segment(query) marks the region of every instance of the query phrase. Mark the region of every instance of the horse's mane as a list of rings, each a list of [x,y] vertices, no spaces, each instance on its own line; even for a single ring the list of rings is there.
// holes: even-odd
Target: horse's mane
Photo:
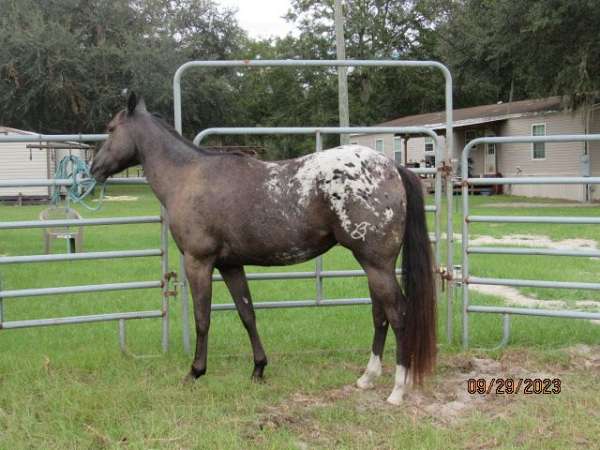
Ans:
[[[224,155],[249,156],[248,154],[237,150],[231,151],[227,151],[217,147],[204,146],[200,147],[196,145],[191,141],[180,134],[167,122],[164,119],[160,114],[152,112],[151,116],[154,122],[170,134],[189,149],[207,156],[220,156]]]

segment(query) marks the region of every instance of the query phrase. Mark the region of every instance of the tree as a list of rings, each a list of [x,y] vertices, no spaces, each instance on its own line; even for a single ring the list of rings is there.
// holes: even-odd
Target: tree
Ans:
[[[345,26],[346,54],[348,59],[427,59],[430,53],[422,37],[429,36],[430,30],[421,22],[417,2],[406,0],[348,0],[344,2],[346,22]],[[349,73],[350,120],[353,125],[368,125],[407,114],[412,114],[443,108],[444,102],[443,78],[435,71],[430,69],[384,68],[356,68]],[[296,23],[300,31],[298,46],[302,56],[309,58],[335,58],[333,18],[333,1],[295,0],[286,18]]]
[[[464,105],[559,95],[568,95],[576,102],[595,96],[600,86],[600,51],[596,44],[600,38],[600,31],[596,25],[600,19],[600,4],[592,0],[533,0],[526,2],[511,0],[466,0],[443,4],[441,8],[429,10],[429,17],[435,23],[438,37],[437,55],[448,63],[454,75],[459,103]]]
[[[243,36],[231,11],[219,9],[214,3],[197,0],[60,0],[23,1],[0,0],[0,81],[1,123],[42,132],[93,132],[103,130],[109,119],[124,104],[120,94],[124,88],[136,88],[145,95],[149,107],[168,116],[172,115],[171,80],[176,67],[189,59],[229,59],[240,47]],[[187,80],[185,117],[191,131],[225,121],[231,114],[224,110],[229,95],[217,73],[190,76]]]
[[[298,36],[261,40],[249,39],[236,23],[235,12],[203,0],[0,0],[0,124],[44,132],[101,132],[109,119],[123,104],[122,89],[136,89],[144,96],[150,109],[172,118],[172,77],[177,66],[192,59],[335,59],[334,0],[293,0],[287,18],[297,26]],[[592,0],[344,0],[346,51],[348,59],[431,59],[445,62],[453,72],[456,107],[552,95],[568,95],[576,103],[593,101],[600,87],[600,28],[600,3]],[[201,129],[213,126],[271,126],[334,125],[338,123],[335,69],[306,67],[302,68],[256,68],[192,70],[185,75],[182,86],[184,135],[191,137]],[[444,78],[434,69],[394,68],[356,68],[349,73],[350,124],[367,126],[404,115],[441,110],[444,106]],[[261,143],[269,149],[269,157],[291,157],[314,149],[312,137],[246,137],[247,143]],[[225,143],[244,141],[239,137],[223,137]],[[335,145],[335,137],[324,145]]]

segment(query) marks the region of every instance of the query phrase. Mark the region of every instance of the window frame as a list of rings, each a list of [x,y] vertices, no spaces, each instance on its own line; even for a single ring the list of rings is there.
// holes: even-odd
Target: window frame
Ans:
[[[385,148],[384,139],[382,138],[376,138],[375,141],[375,150],[382,153],[385,153]],[[381,142],[381,149],[380,151],[377,147],[378,142]]]
[[[424,138],[424,150],[425,154],[431,154],[435,152],[435,144],[433,138],[432,138],[428,136]],[[428,150],[426,146],[431,145],[431,150]]]
[[[546,122],[542,122],[544,123],[532,123],[531,126],[531,136],[547,136],[547,126]],[[543,161],[547,159],[546,147],[546,143],[540,143],[543,144],[544,148],[543,158],[539,158],[535,157],[535,142],[531,142],[531,160],[534,161]],[[544,131],[544,135],[535,135],[534,132],[534,128],[539,126],[543,126]]]
[[[399,163],[403,163],[403,156],[402,141],[402,137],[400,136],[394,136],[393,141],[393,147],[394,161],[398,162]],[[399,161],[395,158],[397,154],[400,154],[400,159]],[[399,144],[397,149],[396,143],[400,143]]]

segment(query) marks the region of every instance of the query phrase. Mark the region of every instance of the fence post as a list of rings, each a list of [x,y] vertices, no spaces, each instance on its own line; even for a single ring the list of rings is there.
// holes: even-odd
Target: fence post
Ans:
[[[322,256],[317,256],[315,263],[315,271],[316,293],[316,304],[321,304],[323,297],[323,280],[322,276],[323,266],[323,260]],[[315,134],[315,152],[319,152],[322,151],[322,138],[321,133],[318,129]]]

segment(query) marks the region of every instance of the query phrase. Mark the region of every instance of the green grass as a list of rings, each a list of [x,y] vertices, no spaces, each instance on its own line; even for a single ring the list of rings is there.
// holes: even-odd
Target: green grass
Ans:
[[[504,405],[501,399],[489,403],[495,407],[475,408],[450,425],[416,414],[413,407],[390,408],[382,401],[391,388],[394,346],[389,344],[385,352],[386,372],[369,402],[355,392],[337,396],[340,388],[352,384],[368,359],[372,328],[368,306],[257,311],[258,326],[270,361],[265,384],[250,383],[252,360],[248,340],[235,312],[214,312],[209,341],[208,374],[191,388],[179,384],[191,363],[181,346],[180,300],[171,305],[171,351],[165,356],[140,360],[119,353],[116,322],[0,331],[0,449],[31,448],[398,448],[542,448],[589,447],[598,436],[598,370],[569,367],[563,348],[579,343],[600,344],[600,327],[585,321],[514,317],[509,350],[466,354],[499,358],[527,354],[522,365],[564,375],[566,388],[562,395],[521,397]],[[148,280],[156,280],[161,275],[158,257],[118,260],[0,266],[3,289]],[[159,308],[161,300],[156,289],[95,294],[12,299],[4,300],[4,320],[14,320]],[[599,260],[564,258],[477,256],[471,262],[472,275],[484,276],[595,281],[600,270]],[[158,248],[159,226],[153,224],[85,228],[85,251]],[[548,235],[554,239],[581,237],[600,241],[599,226],[496,225],[474,224],[471,232],[496,236],[515,233]],[[158,214],[158,203],[145,187],[111,187],[109,194],[139,196],[137,202],[106,202],[99,212],[80,211],[86,217]],[[493,203],[533,200],[503,197],[472,198],[472,214],[599,215],[598,208],[492,208]],[[314,280],[258,281],[250,283],[255,301],[314,298]],[[142,356],[160,353],[160,320],[128,321],[128,343],[131,351]],[[39,254],[43,249],[41,230],[17,230],[0,232],[0,255]],[[471,318],[471,339],[475,346],[494,347],[501,335],[500,317],[474,314]],[[440,348],[443,364],[428,388],[444,391],[446,372],[454,373],[461,357],[458,339],[446,344],[440,319]],[[325,280],[327,298],[367,297],[365,278]],[[528,289],[525,293],[547,299],[598,299],[598,292]],[[0,220],[34,220],[43,206],[2,206]],[[325,256],[325,269],[358,268],[348,252],[337,247]],[[215,283],[213,302],[230,302],[222,283]],[[473,304],[502,304],[500,299],[472,293]],[[255,270],[309,270],[315,263],[309,262],[298,266]],[[460,326],[458,294],[453,309],[455,328]],[[171,244],[171,269],[177,270],[178,252]],[[440,302],[439,315],[445,317],[445,302]],[[454,251],[458,263],[460,254],[458,245]],[[454,216],[457,232],[460,217]],[[54,252],[64,252],[59,243]]]

